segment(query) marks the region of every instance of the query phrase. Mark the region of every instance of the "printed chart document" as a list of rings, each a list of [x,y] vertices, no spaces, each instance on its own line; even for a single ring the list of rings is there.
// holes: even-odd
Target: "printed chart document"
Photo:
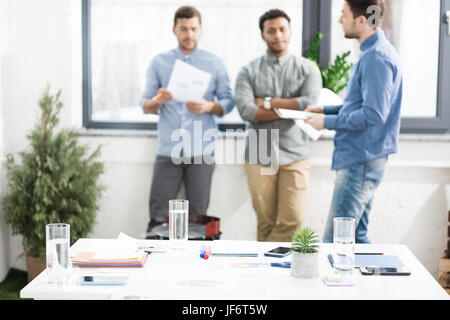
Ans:
[[[317,141],[321,136],[321,132],[317,130],[310,125],[304,122],[309,115],[315,115],[312,113],[297,110],[277,109],[272,109],[277,113],[280,118],[285,119],[290,119],[295,120],[296,125],[308,135],[313,141]]]
[[[196,101],[203,99],[211,79],[211,74],[195,67],[182,61],[177,59],[174,66],[169,82],[167,90],[172,94],[173,99],[181,102]]]

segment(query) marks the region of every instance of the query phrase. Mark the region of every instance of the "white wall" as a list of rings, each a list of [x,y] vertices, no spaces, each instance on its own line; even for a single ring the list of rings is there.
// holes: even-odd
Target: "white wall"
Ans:
[[[46,84],[50,83],[54,89],[62,88],[64,105],[61,120],[63,126],[81,124],[81,47],[78,15],[80,0],[2,0],[7,4],[8,28],[8,49],[3,56],[1,102],[3,109],[5,151],[15,153],[24,149],[27,144],[25,137],[35,122],[39,111],[37,102]],[[446,244],[446,230],[447,206],[445,202],[444,186],[450,182],[450,150],[448,140],[439,142],[421,141],[402,141],[399,155],[392,158],[391,167],[378,191],[372,214],[369,234],[374,242],[387,243],[405,243],[433,275],[437,276],[437,266]],[[83,136],[80,141],[94,146],[103,144],[102,160],[105,164],[105,173],[101,179],[109,187],[102,200],[96,226],[90,237],[116,237],[121,230],[137,238],[145,231],[148,220],[148,201],[155,149],[155,137],[137,134],[133,136]],[[214,176],[209,214],[221,218],[222,239],[256,239],[256,219],[252,208],[243,167],[239,165],[218,165]],[[329,170],[332,141],[321,141],[311,145],[313,167],[311,177],[311,186],[305,222],[322,234],[333,189],[334,173]],[[22,251],[19,237],[13,237],[10,241],[10,266],[25,269],[23,258],[17,258]],[[0,261],[6,261],[8,253],[1,248]]]
[[[4,279],[9,269],[9,230],[4,223],[0,223],[0,250],[1,254],[0,263],[0,282]],[[7,30],[7,5],[6,0],[0,0],[0,75],[3,75],[4,63],[4,54],[7,49],[7,41],[8,37]],[[5,171],[1,163],[3,162],[4,156],[3,110],[4,106],[3,101],[3,77],[0,77],[0,199],[3,197],[6,185]],[[3,210],[0,203],[0,222],[3,218]]]

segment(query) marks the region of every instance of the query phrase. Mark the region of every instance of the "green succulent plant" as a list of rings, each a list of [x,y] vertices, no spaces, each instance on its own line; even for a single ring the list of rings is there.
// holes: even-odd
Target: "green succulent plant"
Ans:
[[[311,229],[307,227],[298,229],[292,238],[292,246],[291,251],[301,253],[310,254],[317,253],[319,246],[317,245],[318,241],[319,243],[317,234]]]

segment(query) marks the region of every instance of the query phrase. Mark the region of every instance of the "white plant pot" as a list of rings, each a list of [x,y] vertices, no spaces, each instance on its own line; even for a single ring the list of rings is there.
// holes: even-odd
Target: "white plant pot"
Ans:
[[[292,256],[291,267],[291,276],[297,278],[310,279],[318,277],[319,273],[319,253],[308,254],[293,252]]]

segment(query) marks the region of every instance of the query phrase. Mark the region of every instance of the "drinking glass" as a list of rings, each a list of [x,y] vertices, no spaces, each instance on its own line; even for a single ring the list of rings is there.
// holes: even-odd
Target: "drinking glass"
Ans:
[[[169,236],[170,244],[172,248],[182,248],[187,245],[188,235],[189,211],[189,200],[184,200],[177,199],[175,200],[169,200]]]
[[[55,224],[50,224],[46,225],[46,270],[49,283],[64,283],[68,280],[71,268],[71,264],[69,258],[70,236],[70,224],[57,223]]]
[[[353,274],[355,257],[354,249],[355,239],[355,232],[356,220],[353,218],[334,218],[334,268],[336,272],[344,276]]]

